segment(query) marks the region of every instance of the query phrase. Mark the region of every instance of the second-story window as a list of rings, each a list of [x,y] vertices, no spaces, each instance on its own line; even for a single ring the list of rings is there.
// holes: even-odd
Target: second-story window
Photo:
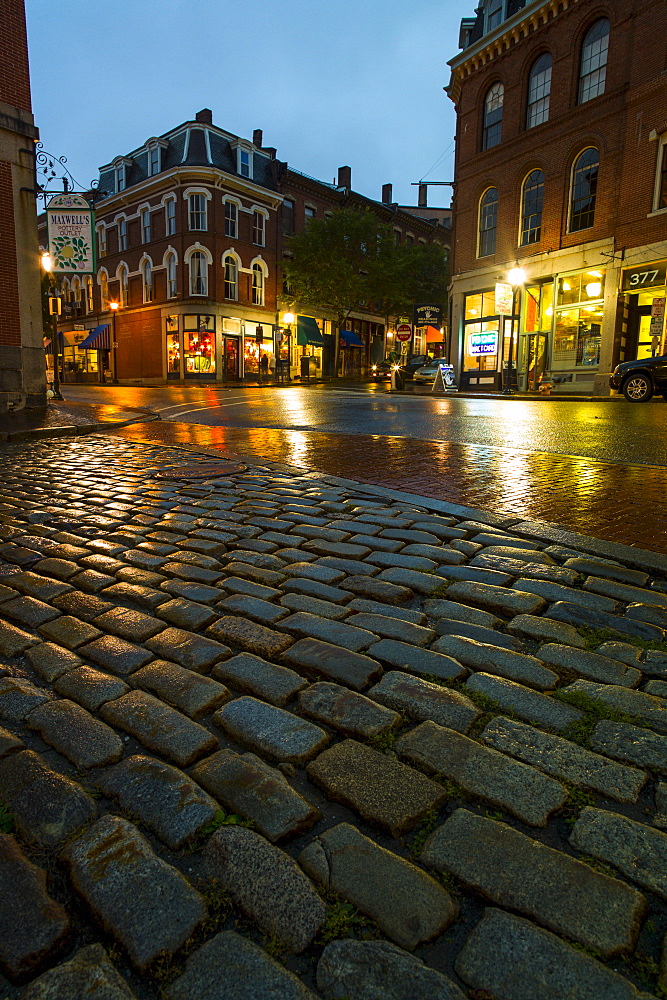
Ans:
[[[120,296],[120,305],[125,308],[128,304],[129,276],[128,266],[124,265],[120,268],[119,276]]]
[[[168,298],[174,298],[177,294],[177,263],[175,253],[169,253],[166,261],[167,277],[167,292]]]
[[[166,235],[172,235],[176,233],[176,200],[172,197],[167,200],[165,205],[166,215]]]
[[[482,150],[491,148],[501,143],[504,94],[503,83],[497,82],[487,92],[484,103],[482,143]]]
[[[108,277],[105,271],[101,271],[99,276],[101,307],[102,310],[108,310],[109,295]]]
[[[225,299],[237,300],[238,296],[238,276],[236,259],[229,253],[224,259],[224,269]]]
[[[227,201],[224,208],[225,216],[225,236],[235,239],[238,237],[238,206],[233,202]]]
[[[208,267],[205,255],[202,251],[196,251],[191,254],[189,263],[190,273],[190,295],[204,296],[208,295],[207,282]]]
[[[100,257],[106,256],[107,252],[107,236],[106,227],[103,223],[98,230],[98,252]]]
[[[265,217],[260,211],[253,211],[253,241],[254,245],[265,246]]]
[[[578,103],[582,104],[604,93],[605,88],[610,26],[609,21],[605,18],[601,18],[593,24],[586,34],[582,47],[579,84]]]
[[[189,230],[207,230],[207,200],[204,194],[197,193],[189,195]]]
[[[151,239],[151,214],[149,209],[146,208],[141,210],[141,221],[142,243],[149,243]]]
[[[260,306],[264,306],[265,302],[264,299],[265,295],[264,288],[264,271],[259,263],[254,263],[252,270],[252,304]]]
[[[498,198],[497,189],[493,187],[485,191],[480,201],[479,218],[478,257],[488,256],[495,253],[496,247]]]
[[[523,186],[522,209],[521,245],[526,245],[538,242],[541,238],[541,227],[543,207],[544,185],[544,173],[539,169],[531,172],[526,178]]]
[[[592,227],[594,223],[598,178],[599,162],[598,149],[590,147],[581,153],[574,163],[572,178],[570,209],[569,232],[575,232]]]
[[[152,302],[153,298],[152,266],[149,260],[143,262],[142,271],[143,297],[143,303],[148,303]]]
[[[128,246],[127,231],[127,221],[123,218],[118,221],[118,247],[119,251],[126,251]]]
[[[552,56],[548,53],[542,53],[535,62],[530,71],[528,85],[528,93],[526,123],[526,128],[530,129],[548,120],[549,116],[550,93],[552,69]]]
[[[295,202],[290,199],[284,199],[282,205],[282,219],[283,233],[286,235],[292,235],[294,232]]]

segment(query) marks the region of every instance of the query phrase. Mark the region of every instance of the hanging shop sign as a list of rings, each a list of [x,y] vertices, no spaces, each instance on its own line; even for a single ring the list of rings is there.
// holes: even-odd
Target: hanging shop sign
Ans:
[[[402,323],[397,325],[396,330],[396,339],[402,342],[410,340],[412,336],[412,326],[406,323]]]
[[[510,283],[504,282],[497,282],[495,285],[495,314],[505,316],[512,316],[513,312],[513,306],[514,292],[513,287]]]
[[[623,292],[639,291],[646,287],[665,286],[667,277],[667,260],[663,260],[630,268],[623,271],[621,288]]]
[[[430,304],[418,304],[414,306],[414,324],[416,328],[430,326],[438,328],[442,326],[442,306]]]
[[[46,207],[48,238],[48,250],[53,263],[52,272],[63,274],[91,274],[95,272],[94,244],[94,218],[92,208],[83,196],[75,194],[66,193],[53,196]]]
[[[491,331],[472,333],[469,336],[469,354],[474,355],[497,354],[498,331]]]

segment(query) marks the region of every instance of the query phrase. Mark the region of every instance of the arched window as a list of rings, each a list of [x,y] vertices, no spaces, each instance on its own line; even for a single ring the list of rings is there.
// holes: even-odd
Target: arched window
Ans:
[[[484,109],[482,143],[483,151],[500,144],[502,136],[502,125],[504,94],[503,83],[497,82],[487,92],[484,103]]]
[[[106,271],[102,270],[99,274],[100,293],[101,301],[101,309],[104,310],[108,309],[109,294],[108,281],[108,276]]]
[[[128,304],[129,276],[129,271],[127,265],[123,264],[118,268],[118,274],[120,291],[120,303],[121,307],[126,307]]]
[[[189,260],[190,286],[190,295],[204,296],[208,295],[208,266],[205,254],[201,251],[195,251],[191,253]]]
[[[526,178],[523,185],[522,204],[522,220],[520,245],[525,245],[538,242],[541,238],[541,227],[543,207],[544,183],[544,175],[541,170],[535,169]]]
[[[93,281],[90,275],[86,277],[86,296],[87,312],[90,313],[92,312],[94,307],[93,290]]]
[[[480,201],[479,220],[479,238],[478,257],[483,257],[495,253],[496,244],[498,193],[496,188],[489,188],[484,193]]]
[[[582,47],[579,83],[578,103],[582,104],[604,93],[605,87],[610,27],[609,21],[605,18],[601,18],[592,25],[584,38]]]
[[[76,305],[81,303],[81,286],[80,281],[78,277],[74,277],[72,280],[72,292],[74,304]]]
[[[254,263],[252,269],[252,301],[253,305],[264,306],[265,302],[265,284],[264,280],[265,276],[263,268],[259,263]]]
[[[166,262],[167,284],[167,294],[168,298],[174,298],[177,294],[177,262],[176,255],[171,251],[167,256]]]
[[[231,254],[227,254],[224,258],[224,272],[225,294],[225,299],[238,300],[238,272],[237,261]]]
[[[594,222],[599,164],[599,151],[593,147],[589,147],[581,153],[574,163],[572,177],[569,232],[575,232],[592,227]]]
[[[552,56],[548,53],[542,53],[534,63],[529,74],[527,107],[526,128],[530,129],[548,120],[552,69]]]
[[[148,303],[152,302],[153,298],[152,267],[150,259],[145,259],[141,267],[143,290],[143,302]]]

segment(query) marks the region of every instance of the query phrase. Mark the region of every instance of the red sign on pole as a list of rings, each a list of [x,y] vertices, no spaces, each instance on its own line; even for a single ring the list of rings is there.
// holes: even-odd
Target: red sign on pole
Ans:
[[[396,339],[402,342],[410,340],[412,336],[412,327],[410,324],[402,323],[397,326],[396,331]]]

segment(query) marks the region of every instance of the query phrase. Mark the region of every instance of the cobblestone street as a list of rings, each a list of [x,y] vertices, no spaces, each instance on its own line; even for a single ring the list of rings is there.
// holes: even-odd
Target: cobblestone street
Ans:
[[[525,519],[537,519],[557,524],[571,531],[636,546],[667,554],[667,468],[663,465],[641,465],[610,463],[586,458],[480,445],[440,442],[414,438],[266,428],[225,427],[183,423],[159,422],[130,426],[117,432],[127,439],[183,444],[254,455],[308,469]]]
[[[661,531],[659,469],[644,469],[635,493],[631,465],[613,477],[598,464],[557,459],[540,473],[540,457],[492,455],[504,493],[490,498],[483,481],[473,488],[479,452],[403,439],[342,438],[335,453],[317,433],[197,427],[197,445],[257,457],[223,476],[210,455],[183,450],[188,425],[155,423],[106,435],[0,445],[0,992],[7,1000],[316,1000],[648,1000],[667,993],[667,557],[583,541],[575,546],[550,542],[529,519],[544,519],[604,538],[640,545],[651,505],[653,535]],[[557,468],[572,479],[571,518],[537,494]],[[624,486],[626,499],[605,526],[586,501],[588,490],[609,496]],[[360,485],[339,485],[326,473],[422,494],[411,499],[388,499]],[[481,508],[475,517],[437,511],[428,496]],[[408,443],[414,459],[410,480],[400,472]]]

